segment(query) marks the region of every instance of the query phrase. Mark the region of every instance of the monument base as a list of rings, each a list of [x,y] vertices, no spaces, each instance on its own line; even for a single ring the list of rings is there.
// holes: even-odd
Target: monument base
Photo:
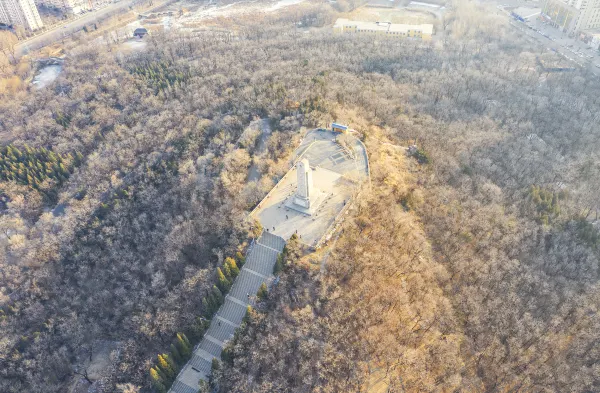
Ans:
[[[310,208],[311,202],[309,198],[305,198],[297,196],[295,196],[293,202],[298,205],[304,208]]]
[[[327,193],[315,188],[312,188],[311,193],[312,194],[308,201],[304,200],[300,202],[309,202],[307,208],[304,203],[301,205],[296,202],[297,196],[293,195],[291,197],[287,198],[284,204],[285,207],[299,212],[308,215],[314,215],[317,211],[320,205],[324,202],[327,197]]]

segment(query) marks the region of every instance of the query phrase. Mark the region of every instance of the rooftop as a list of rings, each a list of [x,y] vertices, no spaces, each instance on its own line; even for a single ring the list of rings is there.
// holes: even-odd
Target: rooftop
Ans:
[[[342,18],[338,18],[333,28],[342,28],[350,26],[355,27],[359,30],[385,31],[394,32],[400,32],[405,33],[409,31],[420,31],[426,34],[433,34],[433,24],[420,24],[416,25],[404,24],[396,24],[389,22],[376,22],[354,21]]]

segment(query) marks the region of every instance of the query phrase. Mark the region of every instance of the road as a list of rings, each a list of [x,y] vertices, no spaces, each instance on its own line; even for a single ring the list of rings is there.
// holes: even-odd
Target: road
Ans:
[[[595,75],[600,75],[600,68],[595,65],[600,63],[600,54],[597,50],[591,49],[583,42],[569,37],[560,31],[546,24],[539,20],[530,20],[525,23],[515,20],[510,23],[523,33],[528,35],[544,45],[545,45],[548,51],[556,52],[564,58],[582,68],[586,68]]]
[[[81,30],[85,26],[100,21],[118,13],[125,12],[136,0],[122,0],[117,3],[110,4],[102,9],[90,12],[77,19],[58,26],[42,34],[27,40],[16,45],[16,55],[20,56],[27,53],[32,50],[36,50],[59,40]]]
[[[510,24],[524,35],[528,36],[546,47],[547,51],[555,52],[573,64],[586,69],[592,74],[596,76],[600,76],[600,67],[595,66],[600,64],[600,51],[589,48],[584,42],[568,36],[564,33],[541,20],[535,18],[531,18],[525,22],[518,21],[510,15],[512,9],[519,6],[530,7],[540,7],[540,3],[533,3],[521,0],[502,0],[502,5],[497,6],[498,9],[509,17]]]

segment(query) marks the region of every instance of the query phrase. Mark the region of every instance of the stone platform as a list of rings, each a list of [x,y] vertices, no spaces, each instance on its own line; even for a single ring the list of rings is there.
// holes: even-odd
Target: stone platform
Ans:
[[[308,208],[300,205],[296,201],[296,196],[292,195],[285,200],[284,205],[287,209],[291,209],[309,216],[316,214],[320,205],[324,202],[328,195],[327,193],[316,188],[312,188],[311,193],[311,197],[309,198],[310,204]]]
[[[343,146],[335,141],[338,135],[328,131],[316,130],[308,133],[297,150],[296,162],[306,159],[310,164],[313,188],[324,194],[324,199],[315,202],[316,208],[307,210],[292,204],[295,195],[298,191],[298,182],[297,165],[293,166],[251,214],[256,219],[262,224],[265,229],[288,240],[291,235],[297,234],[302,242],[310,246],[316,246],[320,239],[324,236],[346,204],[350,201],[362,182],[368,180],[368,163],[364,147],[355,137],[347,137],[350,148]]]

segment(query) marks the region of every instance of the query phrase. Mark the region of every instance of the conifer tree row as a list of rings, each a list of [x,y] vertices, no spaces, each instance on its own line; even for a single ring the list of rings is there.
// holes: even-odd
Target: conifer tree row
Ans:
[[[210,324],[210,320],[224,302],[224,296],[229,290],[236,277],[239,275],[240,271],[238,264],[242,265],[245,260],[241,252],[237,252],[235,258],[227,257],[224,262],[222,267],[217,267],[216,271],[217,279],[217,284],[212,286],[211,290],[201,299],[204,318],[198,317],[195,325],[190,331],[191,337],[194,343],[200,340]],[[178,333],[169,348],[171,353],[158,354],[154,365],[150,369],[150,378],[155,391],[162,393],[167,392],[181,369],[186,363],[192,355],[194,345],[185,333]]]
[[[78,152],[61,155],[54,152],[43,147],[39,148],[33,148],[26,145],[19,147],[12,145],[8,145],[0,148],[0,178],[4,181],[14,181],[20,184],[27,185],[45,194],[48,198],[52,198],[51,194],[54,187],[50,187],[42,184],[48,179],[54,182],[56,186],[60,186],[66,181],[73,171],[81,162],[83,158],[82,154]]]
[[[151,86],[155,89],[156,93],[160,91],[174,87],[179,86],[191,76],[188,70],[183,71],[175,69],[173,65],[166,61],[152,62],[148,64],[135,66],[129,71],[140,76]]]

